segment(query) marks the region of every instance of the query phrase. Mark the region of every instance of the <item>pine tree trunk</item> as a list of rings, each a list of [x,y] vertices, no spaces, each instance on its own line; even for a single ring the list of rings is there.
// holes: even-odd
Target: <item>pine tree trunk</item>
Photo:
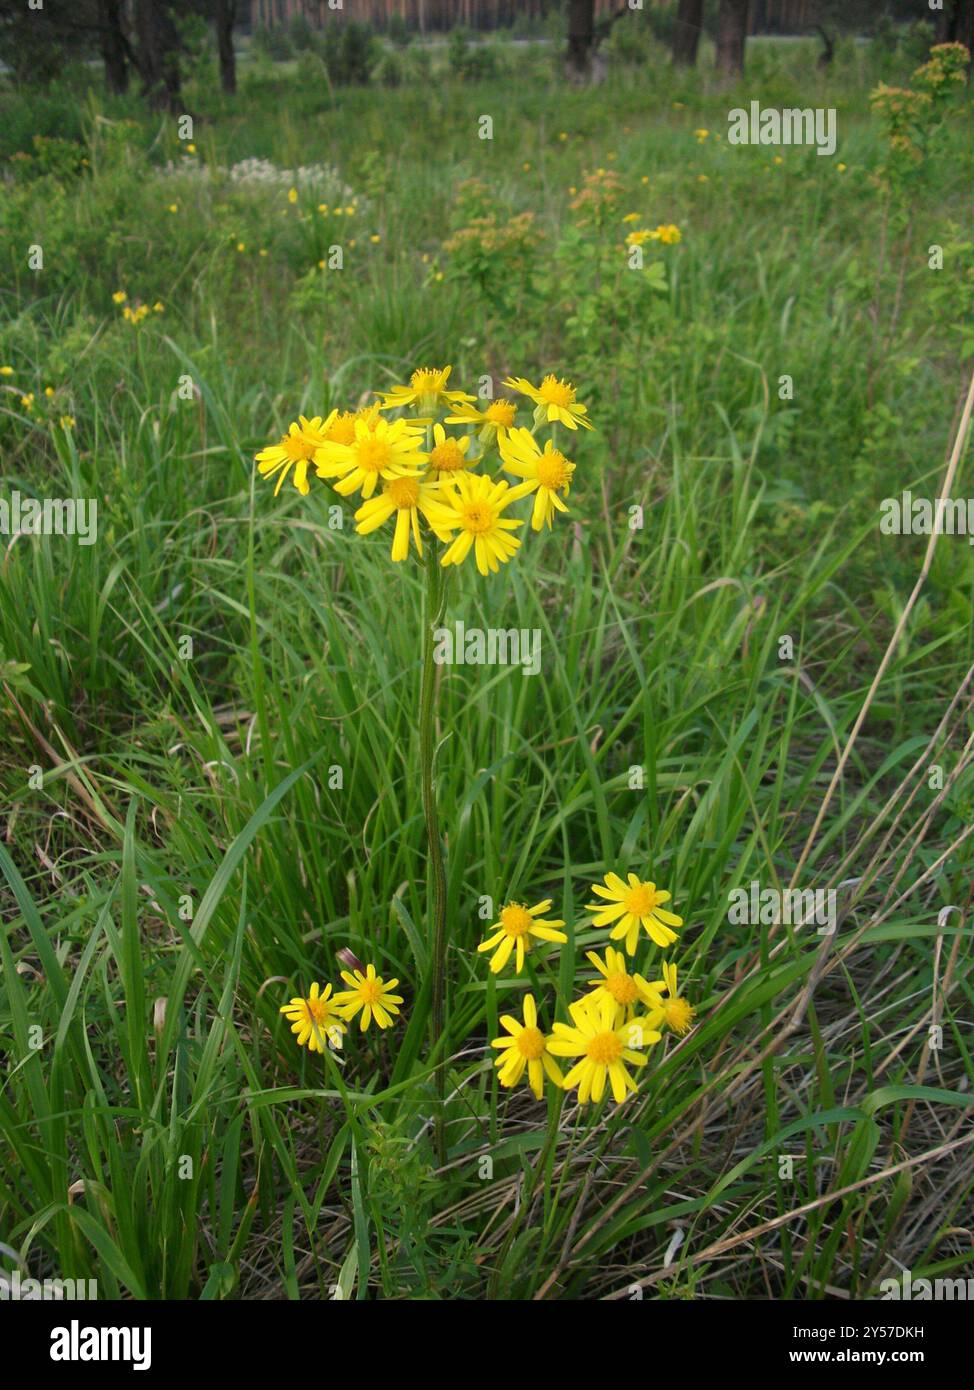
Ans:
[[[236,0],[216,0],[214,18],[222,90],[226,93],[233,94],[237,91],[235,57],[233,43],[233,29],[236,18]]]
[[[696,65],[699,43],[702,31],[704,0],[679,0],[678,10],[672,48],[672,55],[674,63],[690,66]]]
[[[124,0],[99,0],[98,18],[101,31],[100,44],[108,90],[115,94],[122,94],[128,89],[129,73],[126,55],[126,46],[122,24],[122,13]]]
[[[591,69],[592,46],[594,35],[594,12],[595,0],[570,0],[567,60],[570,75],[580,80],[587,79]]]
[[[718,72],[732,78],[743,75],[747,28],[749,0],[721,0],[718,15],[716,66]]]

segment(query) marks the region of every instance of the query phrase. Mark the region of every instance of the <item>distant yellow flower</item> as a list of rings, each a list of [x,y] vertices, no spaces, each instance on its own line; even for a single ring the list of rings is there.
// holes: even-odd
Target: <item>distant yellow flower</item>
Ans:
[[[492,1040],[491,1047],[501,1051],[494,1064],[499,1070],[498,1079],[501,1085],[508,1088],[516,1086],[527,1069],[528,1082],[536,1099],[542,1099],[545,1073],[559,1089],[563,1083],[562,1074],[547,1048],[548,1040],[538,1026],[536,1005],[532,993],[525,994],[523,1010],[523,1024],[511,1015],[501,1015],[500,1022],[509,1035]]]
[[[374,964],[369,964],[364,974],[359,968],[351,972],[341,971],[341,976],[350,989],[336,993],[333,1001],[345,1019],[351,1020],[361,1011],[360,1030],[365,1032],[373,1018],[380,1030],[393,1026],[395,1016],[399,1015],[403,998],[391,992],[400,983],[396,977],[386,983],[377,975]]]
[[[520,546],[520,540],[509,533],[523,524],[523,520],[503,517],[503,511],[515,497],[506,481],[493,482],[485,476],[461,472],[456,477],[455,486],[445,485],[443,503],[430,508],[430,522],[441,531],[459,532],[441,558],[442,566],[461,564],[473,547],[477,568],[482,575],[497,571],[500,565],[508,561]]]
[[[491,935],[477,947],[478,952],[493,951],[490,966],[491,972],[497,974],[504,969],[512,953],[516,951],[516,974],[522,970],[526,953],[530,948],[532,938],[563,944],[567,942],[567,936],[558,929],[566,924],[561,920],[547,920],[542,916],[551,908],[552,900],[546,899],[530,908],[516,902],[510,902],[502,908],[499,920],[490,927]]]
[[[9,365],[0,366],[0,375],[9,376],[13,374],[14,368]]]
[[[29,412],[33,409],[35,397],[33,391],[20,396],[20,403],[23,408]]]
[[[195,143],[188,143],[186,146],[186,152],[190,154],[196,154],[196,148]]]
[[[654,238],[667,245],[675,244],[679,243],[682,238],[681,230],[674,224],[660,224],[655,230],[653,234]]]
[[[70,415],[62,415],[59,422],[61,428],[66,431],[75,428],[76,422],[74,417]]]
[[[646,229],[638,229],[628,233],[626,237],[626,244],[630,246],[641,246],[654,238],[654,233]]]
[[[685,1034],[692,1025],[695,1011],[687,999],[679,995],[677,981],[677,967],[675,963],[670,963],[663,961],[662,966],[664,979],[650,983],[649,988],[654,991],[666,990],[666,995],[660,998],[658,1006],[661,1012],[662,1019],[671,1030],[679,1035]]]
[[[574,430],[580,425],[588,430],[594,428],[587,419],[587,407],[576,403],[576,388],[565,380],[556,378],[552,373],[543,378],[540,387],[535,387],[524,378],[509,378],[502,384],[533,399],[549,423],[559,422]]]
[[[420,514],[430,521],[429,512],[430,503],[440,500],[441,483],[434,481],[422,481],[416,476],[408,475],[394,478],[384,484],[382,492],[368,500],[355,512],[356,530],[359,534],[368,534],[382,526],[395,514],[396,518],[391,554],[393,562],[402,562],[408,558],[411,531],[418,555],[422,556],[423,550],[420,526]],[[445,532],[438,532],[440,540],[448,541],[451,537]]]
[[[342,444],[326,440],[315,450],[314,459],[319,477],[341,479],[333,484],[336,491],[344,497],[360,489],[364,500],[368,500],[381,482],[407,476],[416,476],[427,462],[428,455],[421,450],[422,429],[414,423],[398,420],[393,422],[373,416],[364,416],[355,420],[355,434],[350,444]]]
[[[294,204],[298,201],[298,193],[296,188],[293,187],[289,189],[287,196],[289,203]]]
[[[49,385],[44,388],[45,397],[50,398],[55,395],[55,389]]]
[[[543,450],[528,429],[519,428],[510,431],[497,445],[506,470],[525,481],[513,489],[520,497],[535,491],[531,528],[539,532],[544,525],[551,526],[555,511],[567,512],[568,508],[558,494],[568,495],[575,466],[547,440]]]
[[[708,138],[710,131],[704,128],[700,128],[693,131],[698,142],[698,143],[702,143]]]
[[[383,397],[381,408],[385,410],[415,405],[422,412],[428,412],[443,404],[449,405],[459,401],[466,402],[476,399],[463,392],[448,390],[447,383],[453,367],[449,365],[442,369],[420,368],[412,373],[409,386],[399,385],[377,394]]]
[[[624,940],[627,953],[633,955],[637,947],[641,925],[656,945],[664,949],[678,938],[673,928],[683,926],[683,919],[661,907],[672,898],[668,891],[658,890],[652,881],[642,881],[633,873],[628,873],[628,883],[623,881],[616,873],[605,874],[604,885],[593,885],[593,892],[606,902],[586,904],[586,910],[594,912],[593,926],[601,927],[613,924],[610,936],[613,940]]]
[[[176,214],[178,211],[178,203],[173,203],[168,206],[168,211],[172,214]]]
[[[158,313],[164,312],[165,307],[163,303],[157,300],[153,305],[153,312]]]
[[[241,241],[236,244],[236,249],[238,253],[243,253],[246,251],[246,247],[245,243]]]
[[[627,972],[625,954],[607,945],[602,960],[595,951],[586,952],[586,956],[599,972],[599,977],[593,979],[588,997],[595,1002],[600,1002],[605,998],[612,998],[617,1008],[616,1022],[620,1024],[635,1016],[638,1011],[649,1009],[652,1014],[662,1008],[661,996],[655,986],[646,981],[641,974]],[[654,1018],[650,1020],[655,1024],[658,1020]]]
[[[608,1080],[614,1099],[620,1102],[637,1087],[625,1064],[642,1068],[648,1061],[642,1049],[660,1041],[662,1034],[648,1026],[647,1019],[636,1019],[620,1024],[616,1020],[616,1004],[610,996],[597,1001],[587,998],[571,1003],[569,1010],[574,1026],[556,1022],[547,1049],[556,1056],[579,1058],[563,1080],[566,1089],[577,1087],[579,1104],[601,1100]]]
[[[377,244],[381,242],[381,236],[378,234],[370,234],[370,243]]]
[[[275,497],[293,468],[294,472],[293,483],[301,495],[306,496],[310,490],[308,479],[308,467],[318,448],[325,443],[328,428],[337,412],[333,412],[325,422],[319,417],[308,418],[300,416],[298,422],[292,422],[278,444],[266,447],[255,456],[261,476],[270,477],[279,474],[275,490]]]
[[[113,302],[118,305],[125,303],[127,296],[126,292],[122,290],[118,290],[112,294]]]
[[[480,427],[480,441],[486,445],[496,439],[501,440],[513,425],[516,417],[517,407],[514,402],[501,398],[492,402],[483,409],[474,404],[462,404],[456,407],[454,414],[446,416],[446,424],[474,424]]]
[[[335,1000],[331,998],[332,986],[328,983],[321,992],[318,983],[313,983],[307,998],[295,997],[287,1004],[280,1007],[280,1012],[287,1017],[299,1046],[307,1046],[310,1052],[323,1053],[327,1044],[337,1047],[342,1046],[341,1035],[348,1030],[345,1022],[338,1014]]]
[[[623,216],[622,221],[625,223],[633,223],[638,221],[640,215],[636,212],[632,212]]]
[[[443,426],[437,423],[433,427],[433,446],[429,456],[429,467],[438,479],[445,480],[455,479],[462,473],[466,472],[478,459],[467,460],[466,455],[471,443],[471,436],[448,436]]]

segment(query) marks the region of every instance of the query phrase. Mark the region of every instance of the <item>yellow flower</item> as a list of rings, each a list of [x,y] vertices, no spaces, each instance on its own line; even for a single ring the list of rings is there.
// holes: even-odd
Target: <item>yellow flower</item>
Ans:
[[[531,528],[539,532],[544,525],[551,526],[555,510],[566,512],[569,510],[558,494],[568,495],[575,466],[547,440],[543,452],[530,430],[519,428],[510,431],[505,439],[499,440],[499,449],[506,471],[525,480],[513,490],[520,497],[535,491]]]
[[[360,1029],[365,1032],[373,1018],[380,1030],[391,1027],[400,1012],[399,1006],[404,1002],[402,997],[391,993],[399,983],[396,977],[386,983],[378,976],[374,965],[369,963],[364,974],[359,968],[351,972],[341,971],[341,977],[350,988],[336,994],[333,1001],[345,1019],[351,1020],[361,1011]]]
[[[673,224],[660,224],[655,230],[652,235],[656,239],[667,245],[680,243],[682,236],[679,228]]]
[[[709,130],[702,128],[694,130],[695,137],[697,138],[698,143],[702,143],[709,137]]]
[[[236,248],[238,253],[244,253],[246,249],[246,245],[242,242],[237,242]]]
[[[610,936],[613,940],[625,940],[625,949],[629,955],[634,955],[638,942],[640,924],[644,927],[650,937],[663,950],[678,938],[672,928],[683,926],[683,918],[663,909],[661,905],[671,899],[669,891],[658,890],[652,881],[642,881],[633,873],[628,873],[628,883],[624,882],[616,873],[605,874],[604,885],[593,885],[593,892],[607,902],[587,904],[585,909],[595,914],[593,925],[597,928],[613,924]]]
[[[50,398],[55,395],[55,389],[49,385],[44,388],[45,397]]]
[[[33,391],[21,396],[20,401],[21,406],[28,411],[32,411],[35,397]]]
[[[549,423],[559,422],[573,430],[580,426],[589,429],[594,428],[586,418],[588,408],[576,403],[576,389],[568,382],[549,373],[543,378],[540,387],[535,387],[524,378],[510,378],[502,384],[532,398]]]
[[[69,415],[60,416],[60,425],[62,429],[66,431],[74,428],[76,423],[74,417]]]
[[[376,530],[396,513],[396,522],[390,558],[396,562],[404,561],[409,556],[410,530],[418,553],[422,557],[423,551],[419,518],[421,514],[429,522],[429,504],[439,500],[441,483],[434,481],[422,481],[417,477],[409,475],[394,478],[384,484],[382,493],[364,502],[355,513],[356,531],[364,535]],[[445,542],[449,541],[449,535],[438,531],[439,538]]]
[[[194,143],[189,143],[186,147],[186,152],[190,154],[196,154],[196,147]]]
[[[441,404],[451,405],[455,402],[468,402],[476,399],[463,392],[448,390],[446,385],[453,367],[449,365],[442,369],[420,368],[412,373],[409,386],[397,385],[389,390],[377,393],[383,397],[381,409],[392,409],[416,405],[421,412],[431,411]]]
[[[126,292],[122,290],[118,290],[112,294],[113,303],[118,304],[123,304],[127,298]]]
[[[456,479],[461,473],[465,473],[471,465],[477,463],[479,459],[466,460],[466,455],[471,442],[471,436],[447,436],[443,426],[437,423],[433,427],[434,444],[429,456],[429,467],[438,479],[445,480]]]
[[[534,998],[529,992],[524,999],[523,1024],[511,1015],[501,1015],[500,1022],[510,1036],[501,1037],[491,1041],[491,1047],[501,1051],[494,1064],[499,1070],[498,1078],[502,1086],[510,1088],[518,1084],[526,1069],[530,1087],[536,1099],[541,1100],[543,1095],[544,1073],[559,1089],[563,1084],[562,1073],[548,1051],[548,1040],[537,1025],[537,1012]]]
[[[319,416],[309,419],[300,415],[298,422],[292,422],[278,444],[266,447],[255,456],[261,476],[270,477],[279,474],[275,490],[275,497],[293,468],[294,472],[293,483],[301,495],[306,496],[310,490],[308,479],[308,466],[319,446],[325,443],[328,428],[337,412],[333,412],[325,422]]]
[[[0,375],[9,376],[13,374],[14,368],[9,365],[0,366]]]
[[[595,951],[586,952],[586,957],[597,969],[600,977],[593,980],[588,998],[597,1003],[608,997],[616,1004],[616,1022],[620,1024],[634,1017],[641,1005],[647,1007],[654,1014],[662,1008],[662,1002],[656,987],[648,982],[638,973],[629,973],[626,968],[626,958],[623,953],[607,945],[602,960]],[[658,1021],[654,1016],[650,1021],[654,1024]]]
[[[294,204],[298,201],[298,193],[296,188],[293,187],[289,189],[287,196],[289,203]]]
[[[158,313],[164,312],[165,307],[162,301],[156,301],[153,305],[153,312]]]
[[[503,511],[512,500],[516,500],[506,481],[493,482],[486,476],[461,472],[456,477],[456,485],[445,485],[444,504],[430,507],[429,518],[433,527],[446,532],[460,531],[441,558],[441,565],[461,564],[473,547],[477,568],[482,575],[497,571],[501,563],[506,563],[521,545],[520,540],[509,533],[523,524],[522,520],[503,517]]]
[[[530,908],[516,902],[507,903],[501,911],[499,920],[490,927],[491,936],[477,947],[478,952],[494,951],[490,964],[491,972],[497,974],[503,969],[512,953],[516,951],[516,973],[520,973],[523,967],[526,951],[530,949],[531,937],[562,944],[567,943],[567,936],[558,929],[566,924],[561,920],[545,920],[542,915],[550,909],[553,900],[547,899]]]
[[[401,420],[391,422],[372,414],[365,413],[355,420],[354,437],[348,445],[326,440],[315,450],[314,459],[319,478],[341,477],[333,486],[344,497],[360,489],[364,500],[371,498],[379,483],[406,476],[416,476],[427,462],[428,455],[419,448],[423,432],[416,424]]]
[[[347,1026],[337,1012],[335,999],[330,998],[332,991],[331,984],[326,985],[321,993],[318,983],[313,983],[308,998],[295,997],[287,1004],[280,1007],[280,1012],[286,1015],[300,1047],[307,1045],[310,1052],[323,1053],[327,1042],[336,1047],[342,1047],[341,1034],[347,1031]]]
[[[633,223],[638,221],[640,215],[634,211],[623,216],[622,221],[625,223]]]
[[[472,424],[480,426],[480,441],[486,445],[496,439],[501,440],[513,425],[516,417],[517,407],[514,402],[501,398],[490,403],[485,409],[481,409],[475,404],[461,404],[455,408],[455,413],[446,417],[446,424]]]
[[[577,1087],[579,1104],[601,1100],[608,1079],[615,1101],[621,1102],[629,1091],[636,1091],[636,1084],[624,1065],[646,1066],[647,1058],[640,1050],[660,1041],[661,1034],[650,1027],[647,1019],[635,1019],[619,1025],[616,1020],[616,1003],[610,996],[597,1002],[587,997],[570,1005],[569,1010],[574,1026],[555,1022],[548,1048],[554,1055],[580,1058],[564,1078],[565,1089]]]
[[[649,984],[649,989],[655,991],[666,990],[666,996],[659,999],[658,1004],[662,1019],[671,1030],[681,1036],[685,1034],[692,1025],[695,1011],[687,999],[679,995],[677,983],[677,965],[663,961],[662,967],[664,979]]]

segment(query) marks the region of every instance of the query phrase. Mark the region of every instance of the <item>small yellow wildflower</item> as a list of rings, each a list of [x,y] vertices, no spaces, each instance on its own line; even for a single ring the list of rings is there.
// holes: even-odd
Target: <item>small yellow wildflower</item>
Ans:
[[[454,480],[480,459],[467,459],[466,455],[471,443],[471,436],[448,436],[443,426],[438,423],[433,426],[433,447],[429,456],[429,467],[439,480]]]
[[[112,297],[113,301],[117,306],[125,303],[128,296],[124,290],[118,290],[113,293]]]
[[[540,387],[535,387],[524,378],[510,378],[504,381],[505,386],[533,399],[549,423],[558,422],[573,430],[580,425],[588,430],[594,428],[587,419],[587,407],[577,403],[575,386],[565,380],[556,378],[553,374],[548,374],[542,380]]]
[[[664,979],[649,984],[650,991],[666,990],[666,994],[659,999],[658,1004],[662,1019],[671,1030],[682,1037],[692,1026],[695,1010],[686,998],[679,995],[678,989],[676,964],[663,961],[662,966]]]
[[[254,457],[262,477],[270,477],[279,474],[274,496],[278,494],[286,478],[294,470],[293,483],[301,495],[306,496],[310,490],[308,479],[308,467],[318,448],[326,442],[328,428],[337,414],[334,410],[325,422],[319,416],[309,419],[300,415],[298,422],[292,422],[278,444],[266,447]]]
[[[377,393],[382,397],[381,409],[403,408],[414,405],[423,413],[431,411],[441,404],[451,405],[457,402],[469,402],[475,399],[462,391],[447,390],[447,383],[453,367],[449,365],[441,369],[431,368],[420,368],[412,373],[409,385],[397,385],[389,390]]]
[[[621,1025],[616,1022],[616,1003],[610,996],[597,1001],[587,998],[571,1003],[569,1010],[574,1026],[556,1022],[547,1048],[556,1056],[579,1058],[563,1080],[567,1090],[577,1086],[579,1104],[601,1100],[608,1080],[616,1103],[624,1100],[628,1092],[637,1090],[636,1084],[626,1068],[626,1064],[642,1068],[648,1061],[642,1050],[660,1041],[662,1035],[643,1019],[634,1019]]]
[[[396,563],[408,558],[411,531],[418,555],[423,556],[423,549],[419,518],[421,514],[430,524],[430,503],[440,500],[441,484],[437,481],[422,481],[416,476],[407,475],[393,478],[385,483],[381,493],[364,502],[355,513],[356,531],[360,534],[368,534],[382,526],[395,514],[396,520],[390,558]],[[446,542],[450,539],[448,533],[436,531],[440,539]]]
[[[513,489],[519,497],[535,492],[531,527],[538,532],[546,525],[551,528],[555,510],[567,513],[568,509],[559,494],[568,495],[575,466],[547,439],[543,451],[529,430],[520,428],[511,430],[498,446],[506,470],[524,481]]]
[[[509,561],[522,542],[509,532],[523,525],[523,520],[504,517],[503,510],[516,498],[506,481],[493,482],[485,476],[464,472],[455,475],[455,486],[446,486],[444,490],[444,504],[431,507],[429,515],[432,525],[442,531],[459,533],[440,559],[443,566],[461,564],[473,548],[478,571],[485,576],[490,572],[496,573],[500,565]]]
[[[364,973],[360,969],[339,972],[349,989],[336,994],[333,1001],[344,1019],[352,1020],[361,1010],[360,1030],[365,1032],[373,1018],[380,1030],[393,1026],[395,1016],[399,1015],[403,998],[391,992],[400,983],[396,977],[386,982],[377,976],[375,966],[369,963]]]
[[[332,986],[328,983],[322,992],[318,984],[313,983],[307,998],[299,996],[291,999],[289,1003],[280,1007],[280,1012],[287,1017],[299,1046],[307,1046],[310,1052],[324,1053],[326,1043],[338,1048],[342,1045],[341,1035],[347,1031],[347,1026],[337,1011],[335,1000],[331,998]]]
[[[480,426],[480,440],[485,445],[504,438],[513,425],[516,417],[517,407],[515,403],[501,397],[482,409],[474,404],[464,404],[454,407],[454,414],[446,416],[446,424],[472,424]]]
[[[504,969],[512,953],[516,952],[516,974],[522,971],[526,952],[530,949],[531,937],[565,945],[568,937],[558,929],[566,924],[561,920],[547,920],[542,916],[551,908],[552,900],[546,899],[530,908],[516,902],[510,902],[502,908],[499,920],[489,928],[492,935],[478,946],[478,952],[493,951],[490,963],[491,972],[497,974]]]
[[[314,459],[318,477],[341,479],[333,484],[336,491],[344,497],[360,489],[364,501],[371,497],[380,482],[419,474],[429,458],[421,449],[422,435],[421,427],[401,419],[393,422],[374,416],[364,415],[355,421],[354,439],[348,445],[326,440],[315,450]]]
[[[593,885],[593,892],[606,902],[586,904],[586,910],[594,912],[593,926],[598,927],[613,925],[609,936],[614,940],[624,940],[627,953],[632,956],[637,948],[640,925],[644,928],[655,944],[664,949],[677,939],[677,933],[671,928],[683,926],[683,919],[661,907],[672,898],[668,891],[658,890],[652,881],[642,881],[633,873],[628,873],[628,882],[624,882],[619,875],[611,872],[605,875],[604,884]]]
[[[627,972],[625,954],[607,945],[602,959],[595,951],[586,952],[586,956],[599,972],[599,977],[593,979],[588,997],[595,1002],[600,1002],[605,998],[612,998],[617,1008],[616,1022],[620,1024],[634,1017],[641,1007],[654,1013],[662,1008],[660,995],[655,986],[646,981],[641,974]]]
[[[492,1040],[491,1047],[500,1051],[494,1065],[499,1069],[498,1079],[505,1088],[515,1087],[526,1071],[529,1085],[536,1099],[542,1099],[545,1073],[559,1089],[563,1084],[562,1072],[548,1051],[548,1040],[538,1026],[536,1005],[532,994],[527,993],[524,1000],[523,1024],[511,1015],[501,1015],[500,1022],[509,1035]]]

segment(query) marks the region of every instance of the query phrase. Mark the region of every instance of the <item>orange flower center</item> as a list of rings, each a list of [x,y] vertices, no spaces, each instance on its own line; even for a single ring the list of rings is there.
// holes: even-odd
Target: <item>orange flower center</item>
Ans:
[[[357,449],[357,459],[358,465],[364,472],[379,473],[390,465],[391,458],[391,449],[384,439],[374,437],[359,442]]]
[[[511,903],[502,910],[500,919],[502,927],[509,936],[516,937],[524,936],[530,931],[532,920],[530,913],[522,905]]]
[[[567,486],[574,470],[574,466],[558,450],[547,448],[537,461],[537,475],[542,486],[552,490],[556,490]]]
[[[586,1055],[589,1060],[597,1064],[608,1066],[620,1059],[624,1047],[614,1032],[607,1031],[598,1033],[588,1040],[586,1046]]]
[[[323,1027],[327,1022],[330,1012],[328,1003],[320,997],[313,1000],[309,999],[304,1002],[308,1016],[308,1020],[319,1027]]]
[[[423,368],[413,372],[410,379],[410,384],[414,391],[421,395],[425,395],[438,392],[441,386],[441,373],[437,370]]]
[[[575,388],[565,381],[556,379],[552,374],[544,378],[539,388],[539,394],[546,403],[564,407],[568,407],[574,403],[576,394]]]
[[[365,1004],[372,1005],[376,1002],[381,999],[382,991],[381,987],[377,979],[371,979],[365,978],[358,984],[358,991]]]
[[[674,997],[665,1001],[663,1007],[664,1017],[667,1024],[673,1031],[679,1034],[684,1034],[689,1028],[693,1020],[694,1010],[687,1000],[681,997]]]
[[[514,403],[504,400],[499,400],[492,403],[485,412],[486,419],[492,423],[508,427],[512,425],[516,416],[516,407]]]
[[[310,459],[316,446],[300,433],[294,434],[288,434],[282,437],[281,445],[291,462],[297,462]]]
[[[627,911],[634,916],[639,917],[648,916],[656,906],[659,899],[653,885],[648,883],[640,883],[635,888],[631,888],[627,894],[624,901]]]
[[[539,1059],[545,1051],[545,1040],[543,1035],[537,1027],[525,1027],[516,1039],[516,1047],[523,1057],[530,1061]]]
[[[619,1005],[630,1005],[635,1003],[638,998],[637,988],[632,978],[624,973],[609,974],[604,980],[604,987]]]
[[[334,421],[329,429],[328,436],[329,441],[347,446],[353,444],[355,437],[355,414],[351,412],[342,412]]]
[[[481,534],[491,530],[496,519],[495,511],[484,503],[471,503],[464,506],[461,523],[464,529],[475,534]]]
[[[465,459],[455,439],[447,438],[441,444],[437,444],[431,452],[430,463],[433,469],[443,472],[453,472],[465,468]]]
[[[399,510],[410,509],[417,504],[420,493],[419,483],[413,477],[403,477],[392,480],[388,485],[386,491],[389,497]]]

